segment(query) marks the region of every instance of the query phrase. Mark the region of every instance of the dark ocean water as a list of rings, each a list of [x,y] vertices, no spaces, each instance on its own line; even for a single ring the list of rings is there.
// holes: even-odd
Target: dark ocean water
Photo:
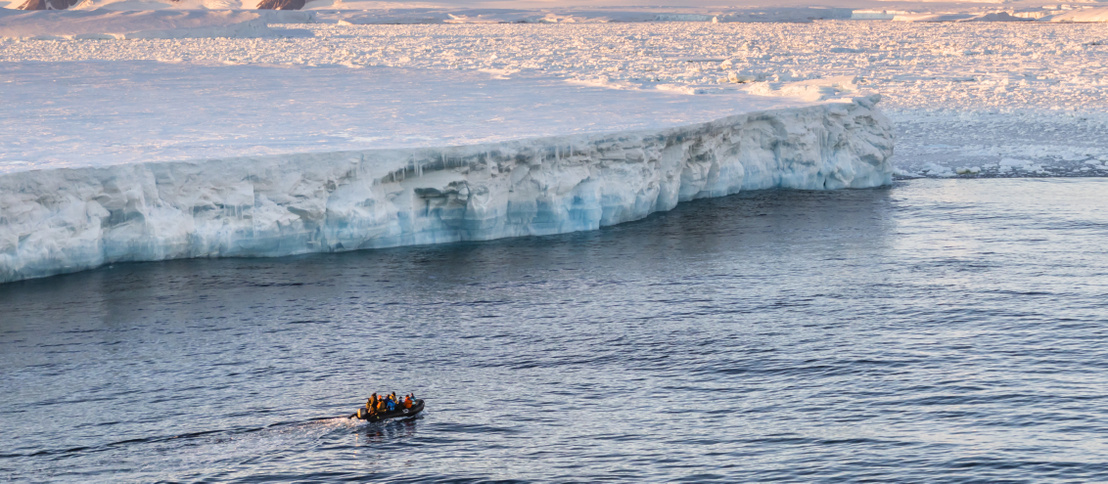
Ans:
[[[686,204],[671,212],[592,233],[279,259],[201,260],[135,264],[0,286],[0,480],[32,481],[576,481],[856,481],[1029,482],[1108,481],[1108,178],[1062,179],[910,180],[886,189],[826,192],[764,192]],[[333,417],[350,413],[372,391],[414,392],[427,401],[427,412],[413,421],[361,425]]]

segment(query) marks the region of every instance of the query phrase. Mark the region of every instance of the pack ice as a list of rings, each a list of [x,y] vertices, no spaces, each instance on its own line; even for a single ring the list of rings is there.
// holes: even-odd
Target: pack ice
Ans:
[[[875,108],[877,96],[811,101],[759,97],[740,93],[706,96],[663,91],[619,90],[543,78],[500,79],[493,74],[377,68],[287,68],[252,66],[204,66],[164,63],[64,63],[6,64],[0,95],[9,101],[0,110],[0,250],[0,283],[82,270],[116,262],[228,256],[272,256],[582,231],[642,218],[688,200],[768,188],[825,189],[872,187],[891,183],[893,139],[890,123]]]

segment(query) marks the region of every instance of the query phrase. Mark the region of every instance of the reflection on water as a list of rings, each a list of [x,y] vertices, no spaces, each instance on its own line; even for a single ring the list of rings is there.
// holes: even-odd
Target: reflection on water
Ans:
[[[916,180],[878,191],[768,192],[694,202],[648,219],[588,233],[486,242],[270,259],[200,260],[118,265],[94,271],[0,286],[0,423],[6,431],[0,474],[18,480],[398,481],[451,479],[724,481],[753,480],[1103,480],[1106,352],[1104,323],[1108,322],[1107,179],[1013,180]],[[325,416],[349,415],[376,388],[427,397],[428,408],[419,419],[375,425]]]
[[[386,442],[393,442],[412,437],[415,434],[419,417],[415,418],[407,419],[396,421],[390,421],[374,424],[365,424],[358,434],[358,440],[364,445],[380,444]]]

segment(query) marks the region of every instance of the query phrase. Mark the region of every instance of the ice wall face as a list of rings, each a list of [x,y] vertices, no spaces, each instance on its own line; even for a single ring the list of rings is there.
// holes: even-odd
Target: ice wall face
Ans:
[[[494,144],[457,147],[359,151],[16,172],[0,176],[0,283],[76,271],[116,262],[228,256],[272,256],[582,231],[642,218],[653,212],[672,209],[678,202],[765,188],[824,189],[873,187],[891,182],[892,127],[874,107],[876,96],[847,102],[742,114],[710,122],[660,130],[528,139]]]

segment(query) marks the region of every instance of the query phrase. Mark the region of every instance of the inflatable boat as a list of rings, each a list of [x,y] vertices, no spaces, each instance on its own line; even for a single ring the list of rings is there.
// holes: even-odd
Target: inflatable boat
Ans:
[[[395,409],[390,411],[371,413],[365,408],[359,408],[357,412],[349,417],[356,418],[370,422],[378,422],[391,419],[400,418],[408,418],[413,417],[420,413],[424,407],[424,400],[420,399],[414,400],[411,408],[403,408],[403,406],[399,406]]]

